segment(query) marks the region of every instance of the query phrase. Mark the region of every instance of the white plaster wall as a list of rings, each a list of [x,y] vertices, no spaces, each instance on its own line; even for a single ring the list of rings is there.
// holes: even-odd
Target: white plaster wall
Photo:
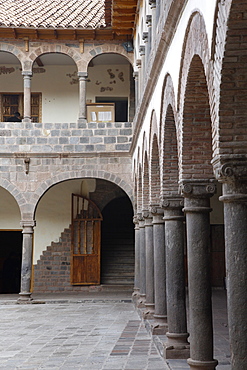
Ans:
[[[38,70],[44,71],[44,73],[34,73],[31,82],[31,91],[34,92],[42,93],[42,122],[59,122],[63,123],[70,122],[76,122],[78,118],[79,87],[78,83],[76,67],[72,65],[60,66],[48,65]],[[14,92],[19,93],[23,92],[23,77],[20,69],[20,65],[8,65],[10,64],[4,66],[8,69],[13,68],[15,72],[4,74],[0,74],[0,93]],[[1,64],[0,67],[4,67]]]
[[[62,232],[66,228],[68,228],[71,222],[71,194],[74,193],[88,197],[90,192],[95,190],[96,183],[95,179],[84,180],[80,179],[66,181],[56,185],[48,190],[41,199],[37,207],[36,216],[35,214],[36,226],[34,232],[34,246],[33,263],[36,264],[40,256],[47,246],[50,246],[52,241],[54,242],[58,242]]]
[[[21,230],[20,223],[21,217],[18,205],[16,201],[12,195],[6,190],[1,187],[0,188],[0,211],[1,209],[0,216],[0,230]]]
[[[92,100],[93,104],[95,101],[95,96],[100,97],[129,97],[130,89],[130,69],[129,65],[96,65],[93,67],[89,67],[88,70],[87,96],[87,100]]]

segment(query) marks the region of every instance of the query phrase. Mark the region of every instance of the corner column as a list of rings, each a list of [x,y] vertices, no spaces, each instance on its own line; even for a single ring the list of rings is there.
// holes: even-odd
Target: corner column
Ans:
[[[24,102],[23,100],[24,107],[23,118],[23,122],[30,123],[31,121],[31,82],[32,72],[30,71],[24,71],[22,72],[24,83]]]
[[[18,300],[20,302],[27,302],[32,300],[30,291],[31,285],[32,262],[33,241],[33,237],[34,227],[36,225],[35,221],[22,221],[21,226],[23,229],[22,234],[23,232],[22,255],[21,280],[21,290],[19,294],[20,296]]]
[[[164,213],[162,209],[158,207],[152,207],[153,223],[153,234],[154,256],[154,284],[155,306],[155,310],[153,315],[155,322],[151,332],[155,335],[161,335],[166,333],[168,329],[167,322],[167,307],[166,284],[166,266],[165,243],[165,239],[163,213]]]
[[[187,242],[188,254],[188,279],[189,301],[190,339],[190,357],[187,361],[192,370],[199,370],[203,369],[212,370],[216,367],[218,362],[213,357],[213,333],[211,292],[210,269],[210,247],[209,243],[210,231],[210,224],[209,213],[211,212],[210,203],[210,197],[212,197],[216,190],[214,181],[203,181],[191,182],[187,181],[182,183],[181,189],[185,200],[184,209],[186,216]]]
[[[136,300],[139,298],[140,292],[140,251],[139,232],[139,224],[137,216],[134,216],[133,221],[133,222],[135,225],[135,268],[134,287],[134,291],[132,295],[133,299]]]
[[[78,123],[85,123],[86,121],[86,114],[87,116],[86,107],[86,83],[88,76],[87,72],[78,72],[79,82],[79,116]]]
[[[152,216],[150,212],[146,212],[142,215],[144,216],[145,224],[145,240],[146,262],[146,300],[145,304],[146,310],[143,314],[144,319],[150,318],[148,319],[153,318],[154,310],[154,262],[153,239],[153,231]]]
[[[247,159],[232,158],[221,166],[220,171],[219,181],[223,183],[222,189],[224,194],[218,199],[224,202],[225,243],[226,251],[227,292],[227,302],[229,331],[231,354],[231,370],[247,369],[247,248],[246,244],[247,238]]]
[[[184,225],[185,218],[182,211],[183,199],[178,197],[174,197],[165,199],[162,204],[164,211],[165,231],[166,266],[166,281],[167,303],[167,311],[168,331],[166,334],[168,341],[165,348],[165,358],[175,359],[182,358],[187,359],[190,355],[189,344],[187,340],[189,335],[187,332],[186,306],[185,283],[184,254],[184,236],[185,232]]]

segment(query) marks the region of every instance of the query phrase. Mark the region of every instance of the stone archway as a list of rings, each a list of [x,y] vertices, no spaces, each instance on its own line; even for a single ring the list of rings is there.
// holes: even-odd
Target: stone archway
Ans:
[[[121,244],[120,248],[120,252],[127,253],[125,249],[127,237],[122,234],[122,241],[114,233],[113,223],[117,217],[112,219],[113,214],[120,216],[122,211],[118,206],[119,199],[123,199],[125,209],[124,214],[127,219],[128,228],[131,241],[126,258],[130,258],[132,266],[134,266],[134,259],[133,222],[132,224],[133,214],[132,205],[130,200],[126,193],[117,185],[109,181],[94,178],[88,179],[79,178],[81,179],[68,180],[55,185],[48,190],[40,200],[36,210],[36,220],[37,224],[34,235],[34,277],[33,292],[46,292],[81,291],[87,289],[89,284],[73,284],[70,279],[71,263],[70,257],[71,239],[71,234],[70,213],[71,205],[70,201],[72,193],[85,196],[93,202],[103,214],[103,224],[105,219],[106,231],[107,235],[102,238],[103,253],[107,253],[106,248],[117,243],[116,250],[119,251],[118,245]],[[128,279],[121,279],[125,275],[126,271],[119,271],[114,277],[117,282],[122,284],[126,283],[133,284],[133,273],[130,274]],[[101,279],[104,284],[110,284],[112,279],[108,279],[104,272]],[[110,213],[106,211],[104,216],[104,211],[112,201],[112,205]],[[124,227],[121,223],[121,216],[119,220],[118,229],[123,231]],[[119,254],[114,262],[119,261]],[[105,260],[103,260],[103,268],[105,265]],[[126,204],[129,204],[126,211]],[[127,270],[129,267],[125,264]],[[124,261],[125,257],[121,260]]]

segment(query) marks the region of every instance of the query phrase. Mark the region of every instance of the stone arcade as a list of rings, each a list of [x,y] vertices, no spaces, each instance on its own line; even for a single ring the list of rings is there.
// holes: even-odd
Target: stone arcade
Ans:
[[[134,284],[133,299],[142,310],[144,317],[154,320],[153,334],[166,334],[169,341],[164,354],[169,358],[186,358],[191,369],[213,369],[218,366],[214,354],[211,295],[211,287],[227,288],[229,329],[232,370],[247,369],[247,166],[246,107],[247,93],[246,51],[247,29],[246,24],[247,0],[100,0],[86,1],[64,0],[59,8],[54,9],[54,2],[47,0],[32,3],[28,0],[0,1],[0,144],[0,229],[2,244],[0,258],[1,277],[0,288],[2,293],[15,293],[21,285],[19,302],[29,302],[33,292],[78,292],[105,284]],[[5,267],[8,262],[15,272],[17,284],[6,284]],[[22,122],[9,122],[17,110],[21,114]],[[78,197],[77,206],[72,204],[72,194]],[[186,315],[186,289],[188,289],[188,311]],[[189,313],[189,329],[186,321]]]

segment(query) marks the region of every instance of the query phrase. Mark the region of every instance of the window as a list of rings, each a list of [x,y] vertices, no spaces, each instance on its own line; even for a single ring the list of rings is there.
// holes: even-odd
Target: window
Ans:
[[[1,122],[5,122],[9,119],[8,118],[13,116],[15,112],[19,111],[21,115],[23,118],[23,93],[2,93],[1,95],[0,93],[1,105]],[[32,122],[41,122],[41,97],[42,97],[41,93],[32,93],[31,96],[31,118]]]

